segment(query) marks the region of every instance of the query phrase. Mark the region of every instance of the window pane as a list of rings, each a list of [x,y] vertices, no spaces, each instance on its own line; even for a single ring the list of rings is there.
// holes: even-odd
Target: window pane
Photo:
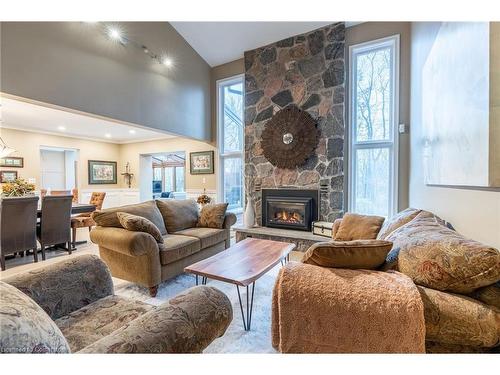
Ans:
[[[242,190],[243,187],[242,160],[241,158],[223,158],[224,180],[224,202],[229,203],[228,208],[230,210],[238,209],[243,207],[243,203]]]
[[[390,182],[390,164],[389,157],[390,153],[388,148],[371,148],[369,149],[357,149],[355,153],[355,164],[356,168],[355,172],[354,201],[354,211],[357,213],[384,216],[388,216],[389,212],[390,194],[389,186]]]
[[[391,139],[391,121],[392,105],[391,101],[392,89],[392,76],[391,72],[392,60],[392,48],[387,47],[364,53],[358,54],[356,60],[356,68],[355,97],[356,101],[355,112],[355,128],[356,142],[364,141],[387,140]]]
[[[154,169],[153,167],[153,180],[156,181],[161,181],[162,179],[162,172],[161,168],[159,168],[155,167]]]
[[[176,191],[179,192],[183,192],[184,190],[184,174],[185,168],[183,167],[176,167]]]
[[[168,167],[166,168],[165,169],[165,191],[170,192],[174,191],[174,179],[173,181],[174,174],[173,167]]]
[[[223,99],[223,133],[224,137],[223,152],[242,151],[243,147],[243,85],[242,83],[232,84],[233,85],[224,86],[223,91],[224,98]]]

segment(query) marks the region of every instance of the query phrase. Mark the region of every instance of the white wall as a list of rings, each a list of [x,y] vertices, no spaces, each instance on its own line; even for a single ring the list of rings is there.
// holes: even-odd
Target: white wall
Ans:
[[[41,187],[45,189],[58,190],[66,190],[65,167],[65,156],[64,151],[48,150],[40,149],[41,167]]]
[[[500,248],[500,193],[498,189],[484,190],[462,189],[437,186],[429,186],[424,183],[423,142],[423,128],[422,105],[423,98],[426,94],[422,89],[422,70],[435,37],[439,29],[440,23],[422,23],[418,22],[412,24],[411,77],[411,130],[410,134],[411,142],[410,169],[410,206],[430,210],[453,224],[457,231],[469,237],[493,246]],[[441,95],[453,95],[453,93],[442,92]]]

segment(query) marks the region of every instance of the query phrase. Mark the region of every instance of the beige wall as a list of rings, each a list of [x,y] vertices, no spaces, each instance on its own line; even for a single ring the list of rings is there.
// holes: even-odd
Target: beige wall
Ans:
[[[205,188],[208,190],[216,190],[216,176],[218,167],[217,160],[214,160],[215,174],[191,175],[189,171],[189,153],[199,151],[216,151],[214,147],[206,143],[183,138],[173,138],[162,140],[126,144],[120,145],[120,159],[124,166],[128,161],[135,176],[132,182],[132,188],[139,188],[140,174],[139,162],[141,154],[149,154],[171,152],[182,151],[186,151],[186,170],[185,181],[187,191],[192,189],[199,190]],[[207,179],[205,185],[203,183],[203,178]]]
[[[10,156],[24,157],[24,168],[0,168],[0,170],[18,170],[18,176],[25,179],[36,178],[36,189],[40,189],[41,176],[40,155],[40,146],[45,146],[76,149],[79,151],[78,156],[78,184],[80,189],[95,188],[97,185],[88,185],[88,165],[87,160],[94,160],[117,161],[118,174],[124,169],[124,165],[120,159],[120,145],[110,143],[91,141],[74,138],[52,135],[2,128],[0,134],[6,143],[18,151]],[[103,188],[113,188],[126,187],[120,175],[118,175],[118,185],[98,185]]]
[[[400,35],[400,66],[399,89],[400,93],[399,104],[399,122],[408,125],[410,120],[410,63],[411,41],[411,22],[366,22],[346,29],[345,35],[346,51],[346,67],[350,66],[348,52],[349,46],[386,37],[398,34]],[[407,133],[399,135],[398,202],[398,210],[402,210],[408,207],[409,203],[409,167],[410,145],[410,135]],[[348,126],[348,119],[347,114],[350,113],[350,109],[347,105],[346,110],[346,130]],[[346,90],[346,99],[349,88],[347,79]],[[349,135],[346,131],[346,138]]]
[[[0,168],[0,170],[17,170],[19,177],[27,179],[36,178],[36,189],[40,188],[41,177],[40,154],[40,146],[45,146],[78,149],[78,185],[80,189],[95,188],[97,185],[88,185],[88,160],[96,160],[117,161],[118,171],[118,185],[98,185],[103,188],[123,188],[128,187],[120,173],[124,171],[126,163],[130,162],[131,169],[135,177],[132,182],[132,188],[139,188],[138,182],[140,178],[139,158],[141,154],[149,154],[163,152],[186,151],[186,189],[199,190],[203,189],[216,190],[216,174],[198,175],[190,175],[189,170],[189,152],[216,150],[213,146],[203,142],[184,138],[176,138],[128,144],[117,144],[84,140],[75,138],[29,132],[3,128],[0,133],[5,142],[10,146],[18,150],[13,156],[24,157],[24,168]],[[202,182],[204,176],[206,180],[205,186]],[[218,166],[215,159],[215,172]]]
[[[429,186],[424,183],[424,178],[422,132],[422,98],[426,93],[422,92],[421,77],[422,67],[426,59],[428,51],[439,28],[439,23],[425,23],[417,22],[412,24],[411,77],[411,160],[410,191],[410,205],[432,211],[453,224],[457,231],[469,237],[493,246],[500,248],[500,191],[493,189],[488,190],[451,188],[439,186]]]
[[[234,76],[240,74],[244,74],[245,71],[244,66],[244,58],[237,60],[221,65],[212,68],[211,73],[211,81],[210,85],[211,99],[211,124],[212,144],[216,146],[217,134],[217,103],[216,82],[218,80]]]

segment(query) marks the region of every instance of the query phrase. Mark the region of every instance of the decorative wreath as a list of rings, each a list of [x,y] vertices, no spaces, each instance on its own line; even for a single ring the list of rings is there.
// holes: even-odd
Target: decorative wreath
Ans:
[[[291,169],[304,164],[310,155],[311,156],[318,144],[319,134],[315,119],[308,112],[300,110],[296,105],[290,105],[277,112],[266,124],[262,134],[262,140],[261,144],[264,155],[274,166],[282,168]]]

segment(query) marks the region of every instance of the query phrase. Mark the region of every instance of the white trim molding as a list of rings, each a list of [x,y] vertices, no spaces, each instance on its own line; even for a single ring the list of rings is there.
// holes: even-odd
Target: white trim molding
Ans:
[[[348,210],[352,212],[356,212],[356,208],[354,202],[356,182],[356,161],[355,154],[357,149],[364,149],[385,148],[389,150],[390,171],[389,172],[389,189],[388,216],[391,216],[397,212],[398,208],[398,170],[399,148],[399,86],[400,64],[400,34],[391,36],[350,46],[349,47],[349,111],[348,122],[349,130],[347,134],[348,142]],[[355,70],[358,55],[387,48],[391,48],[391,105],[389,125],[390,125],[390,138],[386,140],[366,141],[356,141],[356,107],[357,71]]]

